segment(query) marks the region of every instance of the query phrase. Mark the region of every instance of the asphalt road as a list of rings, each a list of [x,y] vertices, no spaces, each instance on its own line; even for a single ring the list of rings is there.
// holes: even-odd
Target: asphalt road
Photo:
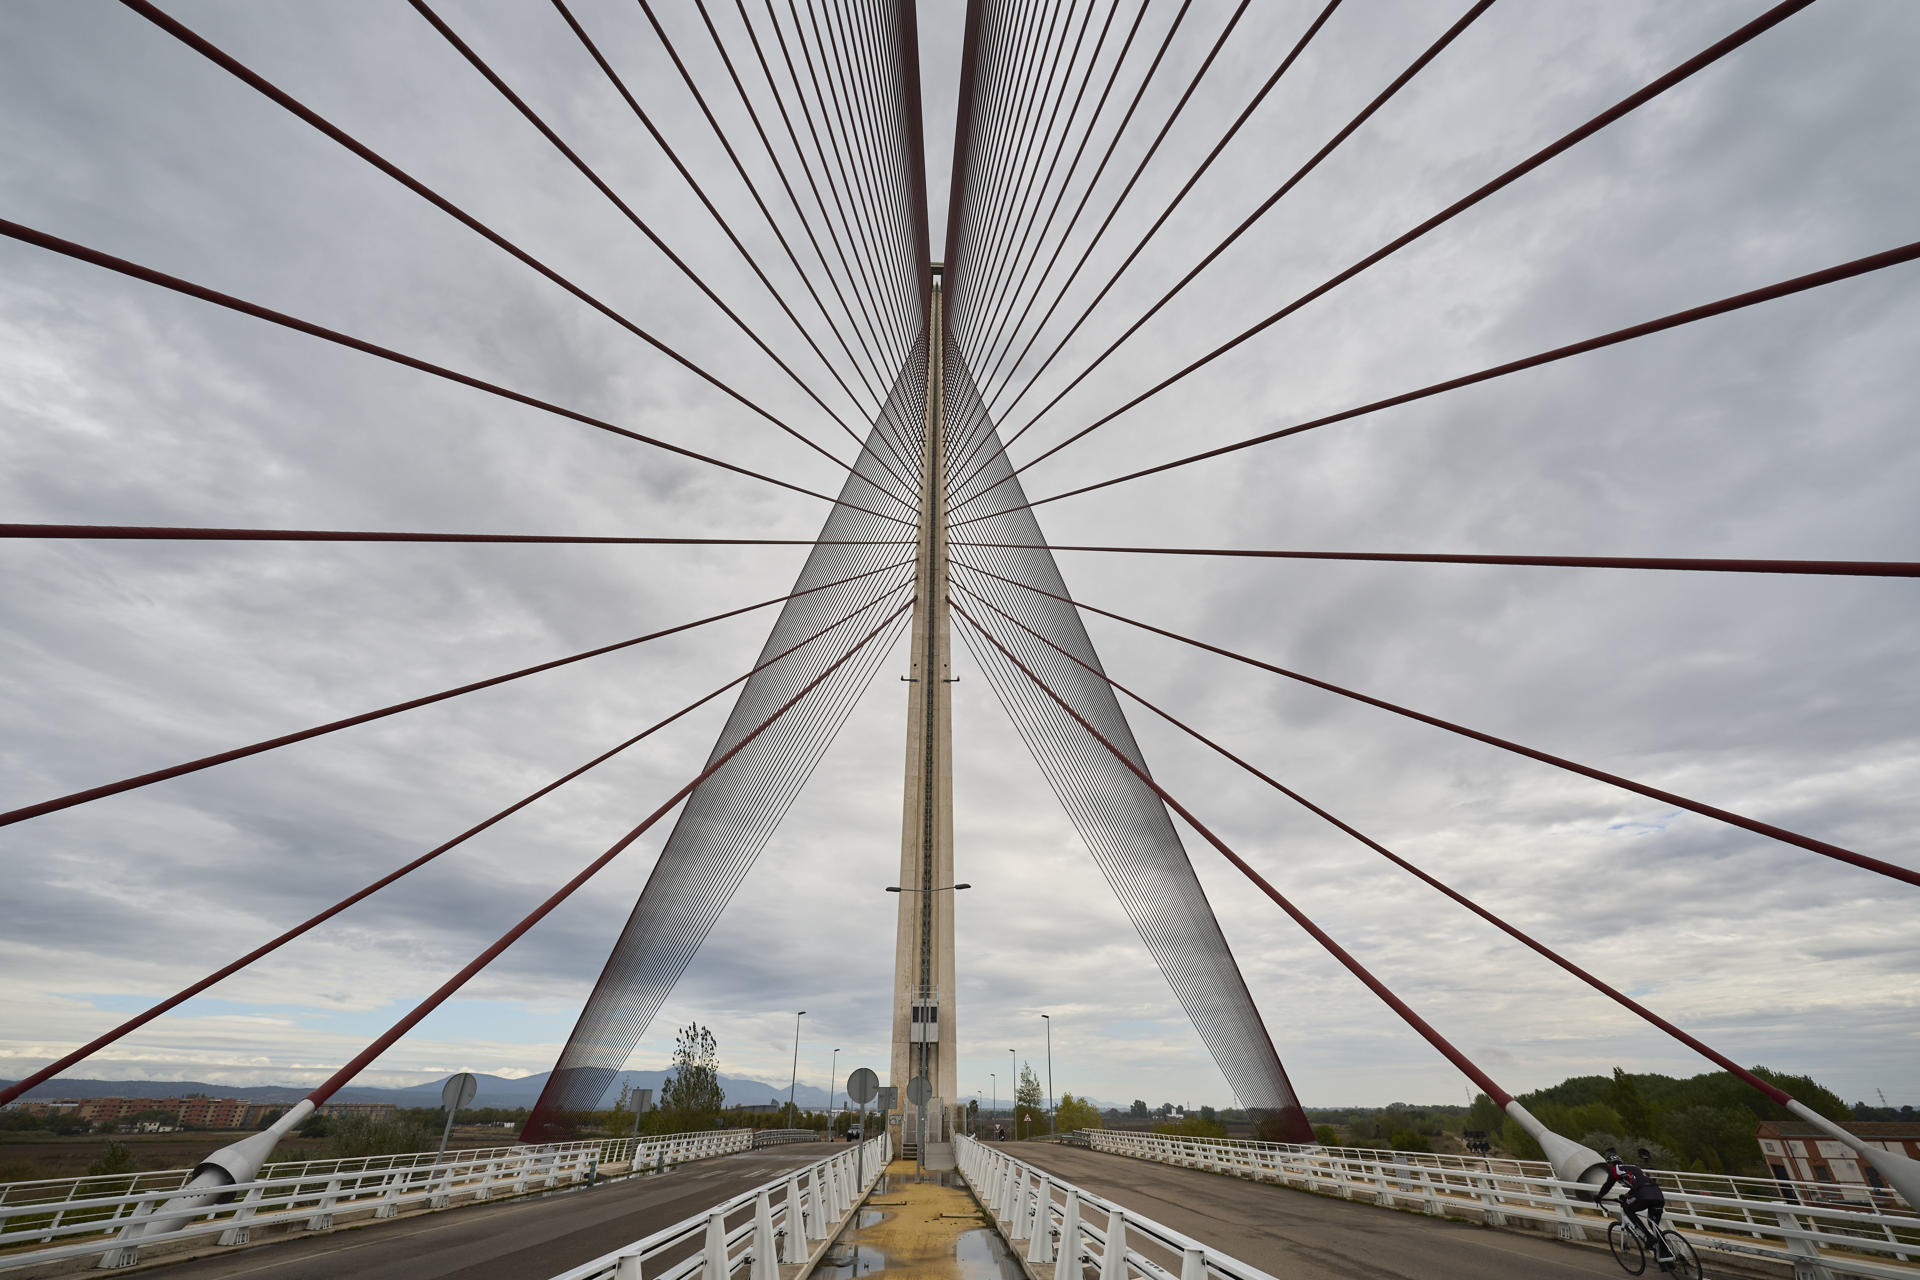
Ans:
[[[1605,1251],[1565,1244],[1547,1238],[1502,1231],[1125,1157],[1042,1143],[1006,1144],[1009,1153],[1285,1280],[1560,1280],[1623,1274]]]
[[[405,1218],[164,1265],[155,1271],[164,1280],[334,1280],[345,1275],[367,1280],[543,1280],[673,1224],[795,1168],[837,1153],[837,1145],[803,1143],[720,1157],[681,1166],[672,1172],[545,1196]]]

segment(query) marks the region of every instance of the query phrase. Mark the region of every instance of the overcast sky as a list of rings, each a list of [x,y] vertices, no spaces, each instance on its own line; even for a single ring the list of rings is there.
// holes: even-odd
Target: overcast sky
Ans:
[[[1908,266],[1040,510],[1054,541],[1330,549],[1920,559],[1919,268]],[[1920,585],[1903,581],[1472,567],[1174,561],[1061,553],[1082,599],[1898,863],[1920,867]],[[1801,15],[1023,478],[1036,497],[1914,240],[1920,227],[1920,7],[1832,0]],[[0,509],[10,521],[812,537],[825,506],[8,241],[0,243]],[[1095,618],[1087,624],[1112,674],[1741,1061],[1811,1073],[1850,1099],[1920,1101],[1920,898],[1908,887]],[[818,489],[839,472],[125,8],[90,1],[10,5],[0,21],[0,214]],[[12,807],[786,592],[805,549],[9,543],[0,547],[0,806]],[[772,619],[766,612],[0,831],[0,1075],[18,1076],[747,669]],[[1750,19],[1759,3],[1498,4],[1013,452],[1026,459]],[[845,456],[850,443],[409,7],[393,0],[168,3],[180,19]],[[1053,1014],[1055,1090],[1227,1105],[1232,1097],[969,657],[956,645],[955,717],[961,1089],[1006,1093],[1010,1049],[1042,1066],[1042,1011]],[[89,1062],[76,1075],[316,1083],[699,770],[725,713],[725,698]],[[785,1079],[798,1008],[802,1080],[886,1062],[905,689],[893,656],[636,1052],[633,1067],[664,1066],[677,1024],[709,1023],[729,1074]],[[1141,713],[1133,724],[1161,782],[1514,1092],[1614,1066],[1690,1074],[1707,1065],[1221,760]],[[1348,0],[1038,388],[1047,398],[1453,21],[1456,5]],[[1306,1105],[1466,1100],[1464,1080],[1196,838],[1192,859]],[[443,16],[797,368],[820,366],[552,10],[448,0]],[[418,1083],[458,1069],[521,1075],[549,1068],[668,830],[663,824],[366,1072],[362,1083]],[[1082,306],[1321,6],[1254,4],[1075,287]],[[799,310],[800,289],[639,11],[625,0],[569,2]],[[1230,9],[1197,0],[1091,204],[1103,215]],[[934,245],[942,237],[962,4],[921,6]],[[734,138],[753,135],[690,5],[661,14]],[[1154,0],[1119,85],[1130,94],[1177,5]]]

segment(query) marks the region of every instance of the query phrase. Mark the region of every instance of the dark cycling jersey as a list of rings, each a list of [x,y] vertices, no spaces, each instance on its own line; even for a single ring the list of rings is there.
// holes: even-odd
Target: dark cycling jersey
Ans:
[[[1596,1194],[1596,1198],[1603,1196],[1616,1185],[1621,1186],[1623,1202],[1629,1201],[1641,1204],[1664,1204],[1664,1196],[1656,1181],[1639,1166],[1617,1160],[1607,1164],[1607,1178]]]

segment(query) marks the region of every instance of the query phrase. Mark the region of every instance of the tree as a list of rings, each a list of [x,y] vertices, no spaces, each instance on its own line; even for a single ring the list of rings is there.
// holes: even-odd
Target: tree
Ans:
[[[1055,1122],[1057,1133],[1071,1133],[1078,1130],[1102,1127],[1100,1112],[1089,1101],[1064,1092],[1058,1101]]]
[[[1318,1124],[1313,1126],[1314,1140],[1322,1146],[1335,1146],[1339,1145],[1338,1133],[1335,1127],[1329,1124]]]
[[[1142,1119],[1149,1117],[1149,1109],[1144,1099],[1134,1099],[1131,1104],[1128,1114],[1131,1118]]]
[[[1198,1113],[1189,1113],[1177,1122],[1155,1125],[1153,1131],[1159,1134],[1188,1137],[1221,1139],[1227,1136],[1225,1126],[1217,1121],[1205,1121]]]
[[[404,1154],[429,1149],[437,1143],[439,1131],[412,1118],[379,1120],[367,1115],[348,1115],[335,1118],[328,1131],[330,1155],[340,1158]]]
[[[98,1176],[131,1172],[134,1167],[134,1159],[129,1148],[122,1143],[110,1141],[104,1153],[87,1167],[86,1174]]]
[[[1649,1134],[1654,1129],[1652,1109],[1633,1078],[1617,1066],[1613,1069],[1612,1104],[1626,1130],[1634,1134]]]
[[[677,1036],[672,1075],[662,1084],[660,1109],[669,1119],[674,1131],[710,1128],[714,1116],[724,1107],[724,1093],[719,1083],[716,1042],[710,1030],[695,1022],[682,1029]]]
[[[330,1118],[316,1109],[298,1127],[297,1131],[302,1137],[319,1138],[328,1136],[330,1129]]]
[[[1028,1137],[1044,1115],[1044,1095],[1040,1081],[1030,1064],[1023,1062],[1015,1095],[1015,1138],[1022,1137],[1021,1126],[1026,1123]]]

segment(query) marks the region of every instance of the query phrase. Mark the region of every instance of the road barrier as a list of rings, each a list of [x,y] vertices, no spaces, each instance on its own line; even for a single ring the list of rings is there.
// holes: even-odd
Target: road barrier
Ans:
[[[671,1226],[558,1275],[552,1280],[641,1280],[644,1268],[647,1280],[727,1280],[737,1268],[747,1267],[747,1280],[778,1280],[780,1265],[806,1265],[816,1248],[824,1250],[884,1172],[890,1150],[891,1137],[882,1134],[813,1164],[764,1183]],[[659,1265],[671,1255],[691,1249],[690,1256],[663,1268]]]
[[[1185,1137],[1097,1129],[1080,1131],[1094,1150],[1442,1216],[1470,1218],[1491,1226],[1545,1228],[1568,1240],[1604,1240],[1609,1219],[1590,1205],[1592,1187],[1555,1178],[1547,1162]],[[1666,1224],[1683,1232],[1700,1253],[1771,1260],[1792,1267],[1795,1280],[1829,1280],[1841,1276],[1920,1280],[1920,1219],[1885,1190],[1673,1171],[1654,1171],[1666,1195]]]
[[[340,1218],[389,1218],[409,1209],[436,1209],[590,1181],[610,1173],[636,1172],[752,1149],[754,1131],[737,1129],[598,1141],[276,1163],[265,1166],[257,1180],[232,1185],[225,1203],[165,1233],[146,1234],[147,1220],[194,1176],[191,1169],[0,1184],[0,1271],[99,1253],[102,1267],[133,1266],[144,1246],[217,1236],[221,1246],[246,1245],[254,1228],[289,1226],[307,1230],[329,1230]]]
[[[955,1139],[958,1165],[979,1203],[991,1213],[1010,1247],[1035,1266],[1053,1265],[1053,1280],[1081,1280],[1085,1263],[1096,1264],[1101,1280],[1274,1280],[1266,1272],[963,1134]]]
[[[819,1141],[825,1137],[821,1132],[810,1129],[781,1129],[779,1130],[755,1130],[753,1136],[753,1148],[760,1148],[791,1143]]]

